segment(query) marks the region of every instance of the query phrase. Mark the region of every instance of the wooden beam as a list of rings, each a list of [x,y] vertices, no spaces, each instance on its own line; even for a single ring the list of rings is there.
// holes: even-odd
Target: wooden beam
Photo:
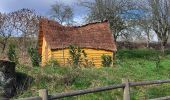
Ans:
[[[85,94],[98,92],[110,90],[114,89],[121,88],[125,87],[125,84],[121,84],[117,85],[113,85],[102,87],[95,88],[91,89],[80,90],[66,93],[61,93],[52,95],[48,98],[50,98],[50,100],[55,99],[59,99],[60,98],[74,96],[81,95]]]
[[[163,97],[152,99],[148,99],[151,100],[170,100],[170,96],[165,96],[167,97]]]
[[[129,85],[132,86],[137,86],[150,85],[157,84],[170,83],[170,80],[153,80],[155,81],[150,81],[136,82],[129,82]]]
[[[37,96],[38,97],[32,97],[26,98],[14,99],[17,100],[42,100],[41,97]],[[4,100],[3,98],[2,100]],[[1,99],[0,98],[0,100],[1,100]],[[8,100],[8,99],[7,98],[7,100]]]
[[[43,89],[39,90],[39,96],[40,96],[42,100],[48,100],[48,91],[46,89]]]
[[[123,79],[122,82],[123,83],[125,84],[123,98],[123,100],[130,100],[130,91],[129,80],[127,79]]]

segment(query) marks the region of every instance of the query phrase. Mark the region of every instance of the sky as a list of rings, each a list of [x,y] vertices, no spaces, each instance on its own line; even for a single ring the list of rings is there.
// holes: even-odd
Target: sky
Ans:
[[[69,5],[73,8],[74,14],[74,21],[75,21],[77,25],[79,25],[83,24],[85,17],[88,11],[87,9],[78,5],[78,2],[81,0],[0,0],[0,12],[7,13],[18,10],[23,8],[27,8],[35,10],[35,12],[39,15],[48,16],[50,12],[51,5],[55,4],[57,2],[61,2],[65,4]],[[91,0],[84,0],[87,1],[93,1]]]
[[[0,0],[0,12],[7,13],[18,10],[24,8],[34,9],[37,14],[45,16],[49,15],[50,10],[51,6],[52,5],[56,3],[57,2],[55,1],[64,3],[71,6],[72,6],[72,7],[74,11],[74,18],[75,22],[77,22],[79,24],[83,23],[85,15],[87,14],[87,9],[83,8],[85,7],[78,6],[78,1],[80,0]]]

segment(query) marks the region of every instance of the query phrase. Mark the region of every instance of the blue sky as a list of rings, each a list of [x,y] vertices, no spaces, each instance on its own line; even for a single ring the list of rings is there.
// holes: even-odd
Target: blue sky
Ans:
[[[41,15],[46,16],[49,14],[51,5],[55,4],[57,2],[55,1],[60,2],[62,2],[68,5],[72,6],[72,7],[74,11],[74,21],[77,22],[78,26],[79,24],[83,24],[84,18],[86,15],[88,10],[86,8],[78,6],[78,1],[79,1],[81,0],[0,0],[0,12],[7,13],[18,10],[24,8],[34,9],[35,10],[37,14]],[[86,1],[93,1],[91,0],[83,0]]]
[[[87,14],[87,9],[86,9],[83,7],[78,6],[78,1],[80,0],[0,0],[0,12],[2,12],[6,13],[14,11],[19,9],[26,8],[33,9],[40,15],[47,16],[49,14],[50,8],[51,5],[55,4],[56,1],[65,3],[66,4],[72,6],[75,15],[73,16],[75,17],[74,20],[78,23],[82,23],[86,14]]]

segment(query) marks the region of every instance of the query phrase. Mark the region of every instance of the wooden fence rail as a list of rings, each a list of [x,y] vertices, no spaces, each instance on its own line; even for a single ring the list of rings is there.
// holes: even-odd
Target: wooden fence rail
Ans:
[[[39,96],[35,97],[26,98],[18,99],[16,100],[50,100],[59,99],[61,98],[75,96],[82,95],[86,94],[99,92],[111,90],[115,89],[122,88],[124,89],[123,98],[123,100],[130,100],[130,87],[138,86],[149,85],[157,84],[170,83],[170,80],[157,80],[151,81],[135,82],[130,82],[126,79],[124,79],[123,81],[122,79],[122,84],[112,85],[101,87],[94,88],[81,90],[74,91],[66,93],[59,93],[51,95],[48,95],[48,91],[45,89],[43,89],[39,90]],[[167,100],[170,99],[170,97],[162,97],[167,99],[165,100]],[[160,100],[164,100],[166,99],[158,99]]]

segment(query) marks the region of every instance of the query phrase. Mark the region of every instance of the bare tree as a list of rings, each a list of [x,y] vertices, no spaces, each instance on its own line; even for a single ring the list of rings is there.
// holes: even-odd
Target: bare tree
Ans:
[[[147,38],[146,42],[147,40],[147,47],[149,48],[150,41],[152,36],[152,34],[150,33],[152,29],[151,22],[152,21],[147,18],[143,19],[139,19],[139,21],[137,23],[143,30],[145,33]]]
[[[125,30],[121,31],[121,35],[118,39],[122,41],[122,40],[126,42],[144,42],[145,39],[146,41],[146,34],[144,34],[143,29],[142,30],[139,26],[135,25],[136,26],[127,27]]]
[[[68,5],[66,5],[62,3],[56,2],[55,4],[51,6],[51,16],[50,17],[57,21],[61,24],[71,25],[73,22],[73,9]]]
[[[0,14],[0,43],[2,50],[1,54],[2,53],[4,53],[6,47],[9,39],[13,34],[14,36],[14,29],[12,25],[11,27],[11,16],[8,14]]]
[[[148,0],[149,2],[148,1],[151,13],[152,23],[152,25],[153,29],[157,35],[160,41],[161,45],[161,50],[163,54],[164,54],[166,43],[167,45],[167,41],[170,34],[170,0]]]
[[[121,31],[127,27],[126,24],[121,15],[126,12],[128,7],[127,5],[130,5],[130,1],[128,0],[94,0],[94,2],[80,1],[80,5],[81,5],[88,8],[89,10],[89,12],[86,19],[88,21],[86,22],[101,21],[108,20],[110,24],[110,27],[112,31],[115,41],[117,40],[118,36],[122,35],[121,34]]]
[[[14,27],[17,33],[18,37],[20,37],[20,40],[23,46],[22,50],[23,49],[27,49],[28,45],[27,42],[28,42],[32,44],[29,45],[33,45],[35,46],[38,44],[33,41],[36,41],[37,40],[39,25],[39,16],[37,16],[33,10],[26,9],[22,9],[11,13],[10,15],[12,19],[13,24],[12,22],[12,24]],[[30,42],[32,42],[34,43],[32,43]]]

